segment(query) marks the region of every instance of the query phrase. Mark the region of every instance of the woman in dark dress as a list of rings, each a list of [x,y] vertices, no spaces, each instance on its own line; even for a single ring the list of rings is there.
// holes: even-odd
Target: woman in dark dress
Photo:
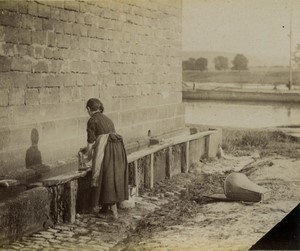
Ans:
[[[117,207],[117,203],[128,199],[128,174],[127,157],[122,137],[115,132],[115,128],[113,122],[108,117],[103,114],[104,108],[102,103],[97,99],[89,99],[86,106],[88,112],[90,116],[87,125],[87,146],[85,150],[86,154],[92,158],[93,172],[93,178],[92,182],[93,192],[93,207],[95,208],[102,204],[102,208],[99,213],[102,215],[112,214],[113,218],[118,218]],[[101,148],[103,149],[101,153]]]

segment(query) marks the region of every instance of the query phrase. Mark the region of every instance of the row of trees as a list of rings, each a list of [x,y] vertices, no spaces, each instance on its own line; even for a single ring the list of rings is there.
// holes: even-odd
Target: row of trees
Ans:
[[[293,57],[294,55],[293,59],[298,67],[300,68],[300,44],[298,44],[295,51]]]
[[[201,57],[197,59],[191,58],[188,59],[190,60],[183,61],[182,64],[183,70],[194,70],[207,71],[208,61],[206,58]],[[237,54],[232,61],[232,65],[231,69],[234,70],[247,70],[248,68],[248,59],[242,54]],[[227,57],[219,56],[214,58],[213,62],[216,70],[220,71],[224,71],[229,69],[229,61]]]

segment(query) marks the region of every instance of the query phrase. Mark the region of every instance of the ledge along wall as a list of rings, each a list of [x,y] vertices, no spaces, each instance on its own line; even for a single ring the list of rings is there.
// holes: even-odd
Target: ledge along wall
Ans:
[[[105,107],[105,113],[114,121],[117,131],[124,136],[126,145],[147,137],[148,130],[157,135],[184,128],[184,107],[182,103],[181,48],[181,0],[147,1],[132,0],[69,1],[0,1],[0,177],[12,171],[25,170],[25,166],[44,163],[53,163],[58,160],[63,160],[76,156],[78,149],[86,144],[86,124],[88,117],[85,108],[86,100],[92,97],[101,99]]]

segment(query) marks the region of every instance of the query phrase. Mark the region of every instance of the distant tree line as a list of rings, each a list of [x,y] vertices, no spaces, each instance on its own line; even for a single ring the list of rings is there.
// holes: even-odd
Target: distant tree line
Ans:
[[[207,71],[208,61],[206,58],[201,57],[197,59],[191,58],[182,62],[183,71],[184,70],[192,70]],[[247,70],[248,68],[248,59],[242,54],[237,54],[231,62],[232,64],[231,70]],[[216,56],[213,61],[215,69],[219,71],[225,71],[229,69],[229,61],[227,57],[220,56]]]
[[[299,43],[296,47],[296,50],[295,50],[293,59],[300,70],[300,45]]]

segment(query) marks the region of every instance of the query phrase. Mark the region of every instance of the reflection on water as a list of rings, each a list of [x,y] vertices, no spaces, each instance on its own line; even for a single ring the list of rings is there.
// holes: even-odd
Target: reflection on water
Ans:
[[[251,102],[237,102],[215,101],[185,101],[185,111],[186,109],[185,122],[188,123],[215,126],[243,127],[246,128],[255,128],[275,126],[300,125],[300,104],[267,103]]]

